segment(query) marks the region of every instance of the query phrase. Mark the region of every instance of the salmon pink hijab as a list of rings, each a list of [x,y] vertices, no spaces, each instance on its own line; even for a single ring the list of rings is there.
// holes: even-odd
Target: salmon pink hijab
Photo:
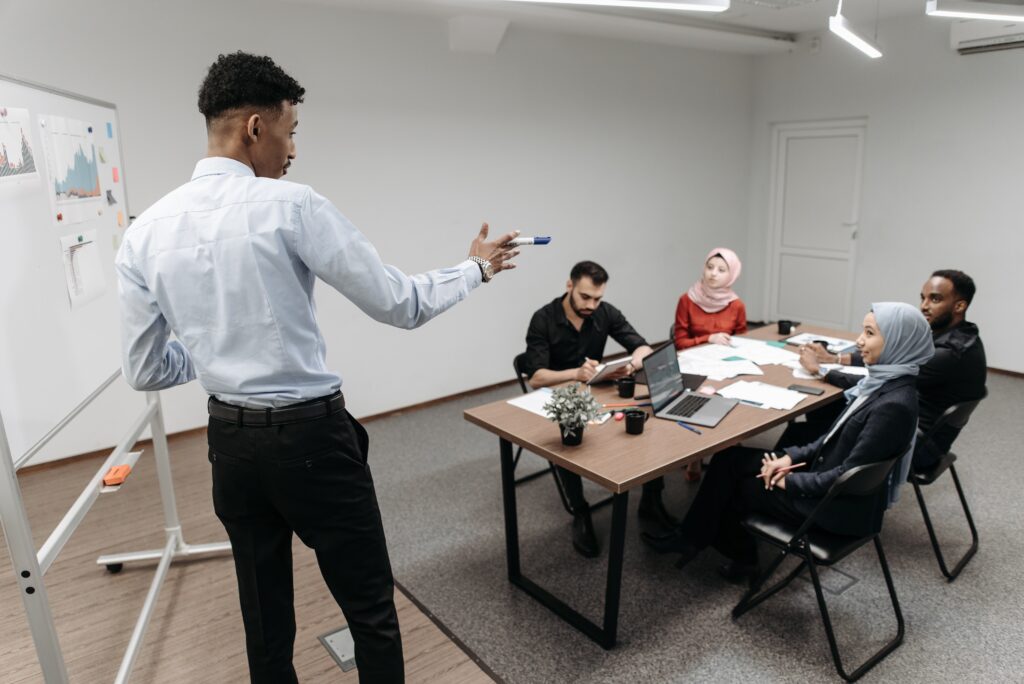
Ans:
[[[714,288],[709,287],[703,280],[703,269],[701,278],[690,287],[687,293],[691,301],[708,313],[715,313],[724,309],[733,301],[739,298],[731,288],[738,278],[742,267],[741,262],[735,252],[727,248],[717,247],[710,251],[704,262],[705,266],[712,257],[719,256],[726,262],[728,269],[728,281],[724,287]]]

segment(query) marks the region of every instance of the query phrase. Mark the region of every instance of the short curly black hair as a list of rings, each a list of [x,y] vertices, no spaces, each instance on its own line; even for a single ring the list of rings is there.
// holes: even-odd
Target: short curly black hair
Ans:
[[[208,124],[226,112],[240,107],[249,106],[271,109],[280,109],[282,101],[288,101],[294,105],[302,102],[305,90],[298,82],[278,67],[270,57],[260,56],[239,51],[228,55],[220,54],[209,70],[198,92],[198,109],[205,117]]]

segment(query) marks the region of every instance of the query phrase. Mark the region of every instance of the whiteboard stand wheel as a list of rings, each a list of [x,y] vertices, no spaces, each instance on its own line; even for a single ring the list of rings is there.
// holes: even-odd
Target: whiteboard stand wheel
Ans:
[[[123,568],[123,563],[115,563],[113,564],[107,564],[106,569],[109,573],[113,574],[117,574],[121,572]]]

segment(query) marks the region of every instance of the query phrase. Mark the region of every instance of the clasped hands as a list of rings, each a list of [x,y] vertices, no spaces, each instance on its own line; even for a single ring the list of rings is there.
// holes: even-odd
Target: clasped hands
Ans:
[[[773,452],[765,452],[762,461],[762,466],[758,477],[763,477],[765,488],[770,490],[777,486],[781,489],[785,490],[785,479],[789,469],[793,464],[791,458],[787,453],[780,457]]]
[[[837,362],[836,356],[830,353],[822,346],[816,343],[802,345],[799,347],[800,361],[801,365],[809,372],[816,374],[820,372],[820,367],[822,363],[833,363]]]

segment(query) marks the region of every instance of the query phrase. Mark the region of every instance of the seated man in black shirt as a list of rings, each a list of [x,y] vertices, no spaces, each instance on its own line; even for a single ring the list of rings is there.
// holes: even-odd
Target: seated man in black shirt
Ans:
[[[653,351],[645,340],[637,333],[618,309],[603,301],[608,275],[604,268],[592,261],[583,261],[573,266],[565,293],[540,309],[532,317],[526,337],[527,347],[522,371],[529,379],[530,387],[539,388],[569,381],[586,382],[593,377],[609,336],[625,348],[632,356],[631,362],[620,372],[624,376],[642,367],[642,359]],[[573,512],[573,544],[577,551],[588,558],[599,555],[599,546],[593,531],[588,503],[584,497],[580,476],[558,466],[557,471]],[[661,498],[664,481],[660,478],[644,485],[639,512],[641,517],[669,526],[677,524],[664,508]]]
[[[919,407],[919,435],[927,433],[946,409],[954,404],[981,398],[984,394],[987,370],[985,351],[976,325],[965,320],[966,313],[975,293],[975,284],[967,274],[957,270],[937,270],[922,287],[920,309],[932,328],[935,355],[920,370],[917,380]],[[807,423],[793,423],[784,434],[778,445],[800,444],[813,439],[826,431],[843,407],[840,401],[808,414]],[[912,463],[915,470],[924,469],[933,464],[949,450],[959,431],[947,425],[927,444],[920,440],[916,444]],[[864,365],[858,354],[830,354],[816,344],[801,349],[801,363],[809,372],[820,373],[820,363],[839,363],[843,365]],[[829,383],[846,389],[856,383],[859,377],[834,370],[824,376]]]

